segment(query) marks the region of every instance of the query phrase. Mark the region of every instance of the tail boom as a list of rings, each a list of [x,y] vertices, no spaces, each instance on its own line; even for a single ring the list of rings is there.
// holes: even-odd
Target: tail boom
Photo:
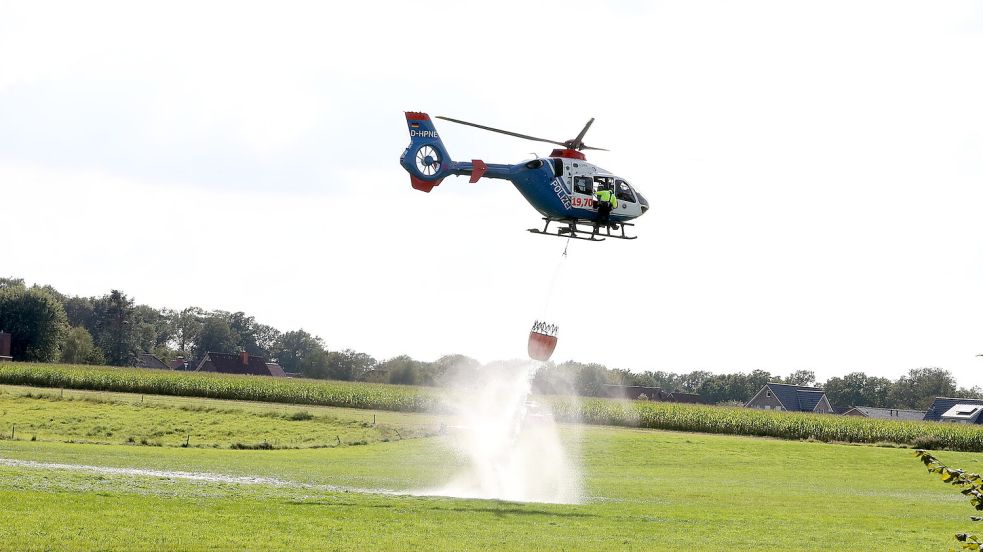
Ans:
[[[510,179],[513,169],[511,165],[488,164],[476,159],[469,162],[456,162],[451,160],[429,115],[422,112],[404,112],[411,141],[400,158],[400,164],[409,173],[412,188],[428,193],[448,175],[462,175],[470,177],[470,182],[474,183],[483,177],[503,179]]]

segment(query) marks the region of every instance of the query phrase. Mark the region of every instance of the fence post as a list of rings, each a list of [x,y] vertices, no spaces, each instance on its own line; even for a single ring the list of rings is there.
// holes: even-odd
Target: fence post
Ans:
[[[14,440],[15,436],[15,432],[16,424],[12,424],[11,435],[11,440]]]

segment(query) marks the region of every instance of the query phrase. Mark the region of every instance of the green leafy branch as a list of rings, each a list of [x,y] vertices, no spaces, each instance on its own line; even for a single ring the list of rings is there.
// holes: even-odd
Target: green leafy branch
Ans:
[[[929,472],[939,474],[943,482],[962,488],[961,493],[969,498],[971,504],[978,511],[983,511],[983,477],[975,473],[968,473],[963,470],[951,468],[942,463],[936,458],[925,450],[919,449],[914,452],[927,468]],[[954,538],[962,544],[962,549],[983,551],[983,543],[975,534],[965,533],[957,533]],[[971,516],[970,519],[975,522],[983,521],[983,516]]]

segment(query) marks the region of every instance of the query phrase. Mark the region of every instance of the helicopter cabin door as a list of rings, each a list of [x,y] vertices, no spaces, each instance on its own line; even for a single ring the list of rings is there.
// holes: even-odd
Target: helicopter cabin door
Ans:
[[[595,209],[593,198],[594,191],[593,186],[593,181],[590,176],[580,175],[576,175],[572,177],[573,181],[573,192],[571,200],[571,207],[591,210]]]
[[[618,201],[618,208],[612,211],[611,215],[618,215],[635,218],[642,214],[641,206],[630,184],[624,180],[616,178],[614,181],[615,195]]]

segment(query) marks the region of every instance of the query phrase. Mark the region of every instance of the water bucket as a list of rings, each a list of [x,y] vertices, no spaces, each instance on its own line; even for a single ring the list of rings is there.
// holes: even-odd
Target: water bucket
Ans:
[[[540,361],[545,361],[549,360],[555,349],[557,342],[557,338],[558,326],[542,322],[536,321],[533,325],[532,329],[529,334],[528,345],[528,354],[530,358]]]

